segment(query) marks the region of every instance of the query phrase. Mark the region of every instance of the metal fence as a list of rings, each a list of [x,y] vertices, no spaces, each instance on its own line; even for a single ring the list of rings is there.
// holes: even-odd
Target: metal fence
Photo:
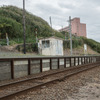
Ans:
[[[63,68],[76,66],[86,64],[98,62],[100,59],[100,57],[98,56],[77,56],[69,57],[62,56],[58,57],[40,57],[24,58],[0,58],[0,80],[8,79],[12,79],[25,76],[30,75],[35,73],[39,73],[41,72],[50,70],[55,69],[59,69]]]

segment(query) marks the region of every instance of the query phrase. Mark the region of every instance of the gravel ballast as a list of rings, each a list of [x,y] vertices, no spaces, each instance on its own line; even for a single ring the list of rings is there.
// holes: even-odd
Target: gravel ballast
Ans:
[[[12,100],[100,100],[100,67],[95,67],[97,68],[94,68],[90,70],[80,73],[74,76],[70,77],[67,79],[57,82],[53,83],[49,85],[43,86],[40,88],[32,91],[24,95],[17,97],[16,97]]]

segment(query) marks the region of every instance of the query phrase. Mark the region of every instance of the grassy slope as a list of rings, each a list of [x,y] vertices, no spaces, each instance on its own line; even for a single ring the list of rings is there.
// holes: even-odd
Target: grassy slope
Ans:
[[[1,37],[4,38],[5,38],[5,33],[7,32],[10,39],[11,40],[15,41],[13,42],[22,43],[23,41],[23,22],[22,13],[23,15],[22,9],[12,6],[8,6],[4,7],[1,7],[0,10],[0,24],[9,24],[11,27],[7,29],[5,28],[3,31],[1,28],[1,34],[2,32]],[[56,36],[61,37],[63,38],[63,34],[60,33],[56,31],[51,29],[51,28],[46,21],[45,21],[41,18],[31,14],[32,13],[30,13],[26,11],[26,15],[25,13],[26,19],[26,42],[29,43],[35,42],[35,38],[36,32],[35,30],[37,29],[38,38],[39,37],[47,37],[52,36],[52,33],[55,33]]]

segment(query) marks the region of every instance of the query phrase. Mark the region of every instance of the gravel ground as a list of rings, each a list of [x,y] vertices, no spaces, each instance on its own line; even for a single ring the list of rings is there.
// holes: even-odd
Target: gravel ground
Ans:
[[[97,67],[93,69],[76,75],[64,80],[60,81],[61,82],[56,82],[52,84],[45,86],[40,87],[42,88],[37,89],[26,94],[15,98],[12,100],[100,100],[100,67]]]

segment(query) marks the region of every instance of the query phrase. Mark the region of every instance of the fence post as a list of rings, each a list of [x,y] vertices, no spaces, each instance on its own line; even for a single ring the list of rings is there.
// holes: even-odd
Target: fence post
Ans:
[[[50,70],[52,70],[52,61],[50,57]]]
[[[86,64],[88,64],[88,57],[86,57]]]
[[[64,68],[66,68],[66,58],[64,58]]]
[[[42,72],[42,57],[40,60],[40,72]]]
[[[89,59],[89,63],[91,63],[90,60],[90,56]]]
[[[58,70],[59,68],[59,57],[58,59]]]
[[[91,58],[91,64],[93,61],[91,56]]]
[[[32,74],[30,73],[31,67],[30,69],[31,65],[30,59],[28,59],[28,75]]]
[[[86,63],[85,60],[85,56],[84,59],[84,65]]]
[[[81,56],[81,66],[83,63],[83,58]]]
[[[12,58],[11,63],[11,79],[14,79],[14,60]]]
[[[70,60],[70,68],[71,66],[71,57],[69,58]]]
[[[92,63],[92,58],[90,56],[90,63]]]
[[[74,56],[74,66],[76,66],[76,58]]]
[[[78,58],[78,66],[79,64],[79,56]]]

